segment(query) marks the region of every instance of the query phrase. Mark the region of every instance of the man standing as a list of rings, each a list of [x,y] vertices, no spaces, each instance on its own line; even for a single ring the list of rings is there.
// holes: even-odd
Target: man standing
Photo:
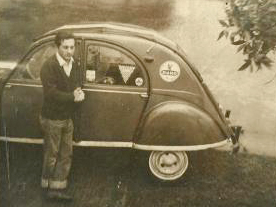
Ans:
[[[56,35],[55,42],[57,49],[57,53],[48,59],[42,67],[40,75],[43,87],[44,102],[43,103],[40,119],[41,126],[44,133],[44,151],[42,175],[41,184],[42,188],[48,189],[47,196],[51,199],[73,200],[66,192],[67,184],[67,178],[70,170],[72,157],[73,127],[72,117],[79,101],[80,102],[84,100],[84,93],[81,89],[81,75],[76,62],[74,61],[73,57],[75,49],[75,40],[73,34],[65,32],[61,32]]]

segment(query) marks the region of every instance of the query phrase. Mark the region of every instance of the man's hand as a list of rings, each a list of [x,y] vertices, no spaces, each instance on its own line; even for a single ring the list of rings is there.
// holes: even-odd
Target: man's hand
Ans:
[[[84,100],[85,99],[85,95],[81,88],[79,87],[75,89],[74,92],[74,102],[80,102]]]

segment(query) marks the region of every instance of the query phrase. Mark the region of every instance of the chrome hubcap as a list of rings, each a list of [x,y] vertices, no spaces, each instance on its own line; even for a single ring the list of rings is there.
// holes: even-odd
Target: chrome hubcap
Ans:
[[[188,166],[188,159],[187,155],[184,151],[180,152],[165,152],[153,151],[150,156],[149,159],[149,166],[152,173],[157,177],[163,180],[175,180],[182,176],[185,172]]]

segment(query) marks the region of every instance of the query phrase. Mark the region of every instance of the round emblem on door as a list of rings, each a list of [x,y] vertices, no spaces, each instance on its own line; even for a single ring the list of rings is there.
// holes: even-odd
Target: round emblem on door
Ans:
[[[141,77],[137,77],[135,80],[136,87],[137,86],[142,86],[143,84],[143,79]]]
[[[161,65],[159,70],[159,74],[162,79],[167,82],[174,82],[180,75],[180,68],[178,64],[176,62],[172,61],[166,61]]]

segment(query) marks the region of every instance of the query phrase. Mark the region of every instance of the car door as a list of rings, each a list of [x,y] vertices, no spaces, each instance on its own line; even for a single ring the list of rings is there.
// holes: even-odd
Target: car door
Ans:
[[[42,136],[39,123],[39,115],[41,110],[43,98],[43,92],[40,77],[40,71],[43,64],[49,57],[55,54],[57,50],[54,41],[47,41],[36,47],[31,50],[14,70],[15,70],[10,78],[5,85],[2,96],[2,103],[1,107],[2,113],[1,121],[2,125],[1,135],[13,138],[41,138]]]
[[[131,142],[140,120],[142,113],[145,108],[148,98],[148,82],[146,74],[138,60],[126,51],[117,46],[96,41],[87,40],[85,43],[84,80],[83,89],[85,93],[85,100],[82,104],[79,115],[80,122],[79,131],[80,139],[88,141],[97,141],[104,142],[104,146],[116,142]]]

